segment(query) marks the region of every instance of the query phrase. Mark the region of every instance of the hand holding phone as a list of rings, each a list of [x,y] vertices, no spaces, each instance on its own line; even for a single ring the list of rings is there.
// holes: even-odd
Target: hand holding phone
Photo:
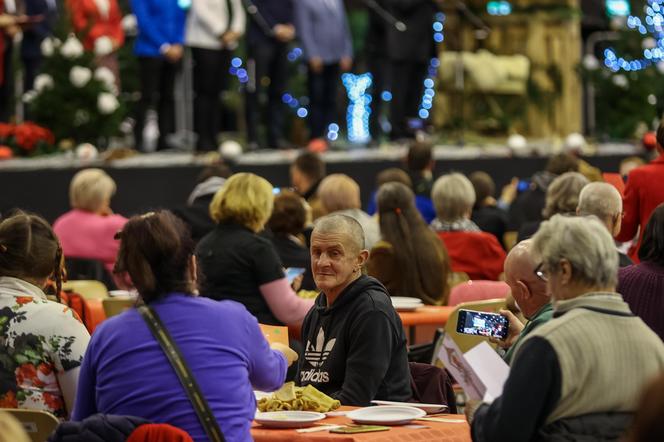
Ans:
[[[457,333],[480,336],[497,338],[503,340],[508,336],[509,324],[508,318],[500,314],[460,309],[458,315],[458,319],[456,329]]]

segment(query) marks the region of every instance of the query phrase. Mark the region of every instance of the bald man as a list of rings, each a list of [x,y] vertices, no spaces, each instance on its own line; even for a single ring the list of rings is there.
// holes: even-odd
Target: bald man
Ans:
[[[507,350],[503,358],[506,363],[510,364],[516,348],[521,340],[536,328],[551,319],[553,311],[547,291],[546,282],[536,275],[535,270],[538,264],[534,260],[531,252],[532,240],[526,240],[517,244],[509,253],[504,264],[505,280],[510,287],[512,295],[521,312],[528,321],[525,325],[512,313],[508,310],[501,310],[501,314],[507,317],[509,321],[509,336],[503,341],[491,340]]]
[[[586,216],[595,215],[605,225],[612,237],[616,237],[620,232],[622,224],[623,204],[622,197],[618,190],[613,186],[607,183],[599,182],[595,182],[584,186],[579,196],[579,203],[576,211],[578,216]],[[618,250],[619,258],[619,267],[625,267],[633,264],[633,261],[625,254]]]
[[[321,292],[304,320],[301,337],[305,347],[300,355],[296,380],[300,386],[312,385],[319,390],[340,401],[343,405],[368,406],[372,400],[408,401],[411,397],[410,377],[405,336],[400,318],[393,307],[388,292],[378,280],[362,274],[361,270],[369,255],[364,243],[363,227],[353,218],[346,215],[329,215],[319,219],[315,225],[311,239],[311,263],[314,280]]]

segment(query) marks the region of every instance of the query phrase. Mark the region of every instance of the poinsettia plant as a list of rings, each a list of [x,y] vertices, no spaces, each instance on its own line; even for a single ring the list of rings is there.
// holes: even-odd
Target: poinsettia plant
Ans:
[[[43,155],[55,152],[57,149],[53,132],[48,129],[31,122],[25,122],[21,124],[10,124],[0,123],[0,159],[5,159],[13,157],[23,157]]]

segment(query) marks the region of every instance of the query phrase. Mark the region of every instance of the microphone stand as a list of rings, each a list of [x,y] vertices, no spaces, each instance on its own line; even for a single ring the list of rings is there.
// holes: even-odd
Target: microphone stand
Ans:
[[[242,0],[242,4],[243,3],[247,12],[252,18],[261,30],[269,37],[274,37],[274,30],[269,25],[263,16],[260,12],[258,8],[253,2],[252,0]]]
[[[407,31],[407,26],[401,21],[396,18],[374,0],[361,0],[366,6],[373,11],[382,19],[387,23],[392,26],[398,31],[403,32]]]

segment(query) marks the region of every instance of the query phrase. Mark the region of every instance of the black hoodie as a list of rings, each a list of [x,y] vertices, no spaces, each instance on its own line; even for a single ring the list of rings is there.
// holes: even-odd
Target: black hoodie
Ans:
[[[298,362],[297,382],[302,386],[310,385],[340,401],[343,405],[368,406],[373,399],[399,401],[406,401],[411,398],[410,375],[407,357],[406,339],[400,318],[394,309],[386,289],[378,280],[367,276],[361,276],[344,290],[328,309],[326,295],[322,292],[317,298],[314,306],[303,320],[302,339],[305,345]]]

